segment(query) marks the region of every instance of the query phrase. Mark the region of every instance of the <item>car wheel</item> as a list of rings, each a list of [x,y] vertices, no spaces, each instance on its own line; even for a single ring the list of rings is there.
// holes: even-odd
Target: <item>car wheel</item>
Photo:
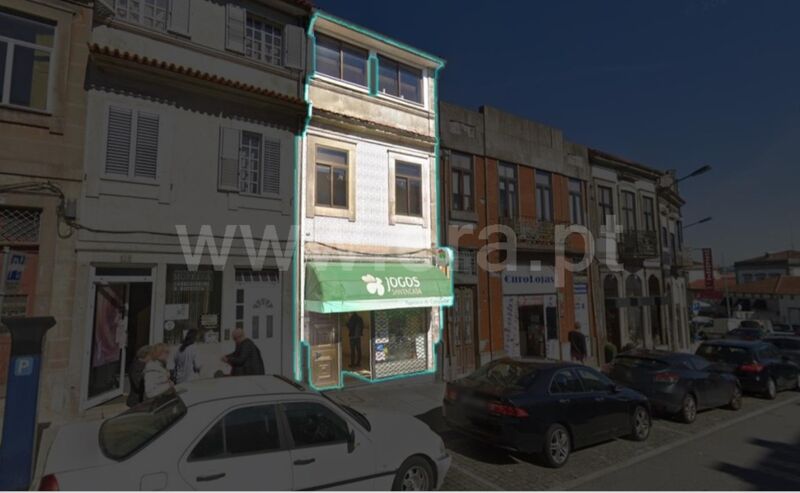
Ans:
[[[632,428],[632,432],[629,438],[635,441],[645,441],[649,436],[652,422],[650,414],[644,406],[636,406],[631,417]]]
[[[692,423],[695,421],[697,414],[697,403],[695,397],[691,394],[686,394],[683,399],[680,414],[680,419],[685,423]]]
[[[731,398],[728,405],[729,409],[737,411],[742,408],[742,389],[738,384],[734,386]]]
[[[571,452],[571,439],[568,431],[563,425],[555,424],[550,426],[545,434],[545,439],[542,454],[546,466],[553,468],[558,468],[563,466],[567,461]]]
[[[393,484],[393,491],[429,491],[435,488],[434,479],[434,473],[431,464],[423,458],[415,456],[408,459],[403,463],[396,474]]]
[[[777,386],[775,381],[773,378],[769,378],[767,383],[766,396],[768,400],[774,400],[777,396]]]

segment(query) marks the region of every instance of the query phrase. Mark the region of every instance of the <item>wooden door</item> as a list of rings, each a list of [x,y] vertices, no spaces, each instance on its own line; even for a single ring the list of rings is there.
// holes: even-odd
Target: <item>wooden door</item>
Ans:
[[[448,340],[450,352],[450,378],[458,378],[472,372],[476,367],[476,339],[475,288],[471,286],[456,286],[454,306],[449,309],[448,324]]]

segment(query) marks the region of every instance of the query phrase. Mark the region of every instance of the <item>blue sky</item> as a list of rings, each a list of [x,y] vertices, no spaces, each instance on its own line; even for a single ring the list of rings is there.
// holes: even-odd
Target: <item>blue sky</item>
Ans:
[[[314,0],[318,7],[445,58],[449,62],[442,74],[440,93],[443,100],[474,108],[486,103],[562,129],[568,139],[656,167],[677,170],[679,177],[706,163],[714,167],[711,173],[682,182],[681,192],[687,202],[683,212],[686,224],[709,215],[713,221],[686,230],[686,242],[693,247],[712,247],[717,261],[724,255],[726,262],[790,247],[792,240],[800,250],[800,62],[800,1],[692,0],[552,0],[548,1],[406,0],[399,2],[367,0]]]

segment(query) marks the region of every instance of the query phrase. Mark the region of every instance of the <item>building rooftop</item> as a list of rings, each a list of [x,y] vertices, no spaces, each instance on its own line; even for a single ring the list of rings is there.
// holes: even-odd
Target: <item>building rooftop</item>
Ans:
[[[800,251],[796,250],[785,250],[783,251],[769,253],[748,259],[735,262],[734,265],[738,266],[748,264],[768,264],[781,263],[793,261],[800,262]]]
[[[766,295],[800,295],[800,276],[776,276],[752,282],[732,285],[728,288],[731,293],[739,294]]]

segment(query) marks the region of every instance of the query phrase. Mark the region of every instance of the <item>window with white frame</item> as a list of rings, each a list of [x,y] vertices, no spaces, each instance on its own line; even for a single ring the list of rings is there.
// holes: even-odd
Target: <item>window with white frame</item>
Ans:
[[[169,0],[114,0],[115,13],[117,18],[126,20],[143,26],[162,31],[166,31],[168,26],[169,6]]]
[[[133,178],[156,179],[158,168],[159,135],[160,119],[158,114],[117,106],[110,106],[108,112],[105,164],[105,174]]]
[[[601,224],[606,226],[607,216],[614,216],[614,209],[613,192],[610,187],[598,186],[598,204],[600,211],[600,216]]]
[[[348,161],[348,152],[323,146],[317,146],[315,167],[316,167],[315,185],[316,189],[316,206],[347,209],[349,196]]]
[[[535,178],[536,197],[537,209],[536,209],[538,221],[553,222],[553,203],[552,180],[552,173],[541,171],[537,171]]]
[[[643,212],[644,226],[646,231],[655,231],[655,214],[654,201],[652,197],[643,197]]]
[[[379,56],[379,91],[383,93],[418,103],[422,103],[422,70],[411,67],[382,56]]]
[[[219,170],[219,190],[255,195],[280,194],[280,168],[281,150],[280,141],[269,138],[257,132],[222,127],[221,134]]]
[[[571,222],[574,224],[584,225],[583,193],[582,195],[583,188],[581,181],[576,179],[570,179],[568,186],[569,190],[570,212]]]
[[[247,11],[245,34],[245,55],[254,59],[267,62],[276,65],[282,64],[283,34],[281,27],[253,14]]]
[[[421,166],[417,164],[401,161],[395,161],[395,213],[399,215],[422,217],[422,185]]]
[[[624,231],[629,232],[633,231],[637,229],[636,212],[636,197],[634,193],[629,191],[621,191],[621,209]]]
[[[517,217],[518,210],[517,183],[517,172],[516,165],[505,163],[499,163],[498,168],[499,199],[498,203],[499,217],[509,219]]]
[[[0,9],[0,103],[10,105],[44,111],[49,110],[49,102],[51,78],[50,76],[56,23],[6,10]]]

